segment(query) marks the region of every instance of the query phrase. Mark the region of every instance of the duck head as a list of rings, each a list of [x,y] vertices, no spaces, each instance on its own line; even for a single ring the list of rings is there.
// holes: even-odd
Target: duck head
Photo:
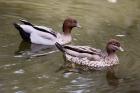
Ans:
[[[113,39],[109,40],[109,42],[107,44],[106,49],[108,54],[111,54],[116,52],[117,50],[124,51],[120,44],[120,42],[115,39]]]
[[[71,17],[70,17],[66,19],[65,18],[63,25],[63,33],[66,34],[70,34],[72,29],[72,28],[76,27],[80,28],[81,27],[77,21],[77,20]]]

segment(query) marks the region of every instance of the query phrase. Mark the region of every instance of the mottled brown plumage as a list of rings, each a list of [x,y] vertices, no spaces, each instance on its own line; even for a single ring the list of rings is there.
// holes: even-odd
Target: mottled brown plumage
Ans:
[[[96,49],[91,47],[85,46],[75,46],[69,45],[61,46],[60,44],[56,43],[56,45],[58,48],[59,49],[64,53],[67,59],[68,60],[74,63],[87,66],[91,68],[105,67],[115,65],[119,63],[119,60],[115,52],[118,50],[123,51],[123,50],[120,45],[119,41],[115,40],[116,39],[111,39],[111,41],[110,39],[108,43],[107,43],[105,51],[99,50],[101,49]]]

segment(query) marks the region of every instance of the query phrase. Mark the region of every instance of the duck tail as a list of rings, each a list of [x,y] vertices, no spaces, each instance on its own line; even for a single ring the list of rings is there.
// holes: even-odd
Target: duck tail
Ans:
[[[30,42],[30,34],[25,32],[21,27],[20,24],[16,23],[13,23],[14,27],[19,31],[20,35],[24,41]]]
[[[20,21],[26,25],[34,26],[34,25],[26,20],[20,19],[18,20]]]
[[[65,52],[64,47],[60,44],[57,42],[55,44],[58,49],[62,52]]]
[[[15,23],[13,23],[14,27],[20,32],[24,31],[23,30],[20,25],[21,24]]]

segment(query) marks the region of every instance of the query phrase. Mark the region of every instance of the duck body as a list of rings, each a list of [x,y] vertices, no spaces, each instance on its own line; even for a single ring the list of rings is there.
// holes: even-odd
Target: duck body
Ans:
[[[18,30],[20,34],[20,35],[24,41],[26,41],[37,44],[48,45],[55,45],[56,42],[58,42],[63,45],[64,44],[71,42],[72,38],[71,35],[71,31],[73,27],[77,27],[77,20],[75,24],[76,25],[66,25],[68,24],[70,20],[76,20],[74,19],[67,19],[63,22],[66,22],[62,25],[67,29],[63,29],[63,33],[59,33],[55,32],[52,28],[49,28],[44,26],[40,26],[34,25],[31,23],[25,20],[19,20],[24,24],[20,24],[16,23],[14,25],[17,30],[18,28]]]
[[[93,55],[99,58],[97,58],[98,60],[91,59],[87,57],[84,57],[80,58],[82,57],[77,57],[66,54],[66,56],[67,60],[68,60],[77,64],[82,65],[89,66],[87,67],[94,68],[98,68],[111,66],[119,64],[119,61],[117,56],[115,55],[114,55],[111,57],[106,56],[102,57],[103,56]]]
[[[94,48],[87,46],[81,46],[65,45],[63,46],[57,43],[56,44],[57,48],[63,52],[66,57],[67,60],[74,63],[81,65],[87,66],[91,68],[98,68],[112,66],[118,64],[119,64],[119,60],[117,56],[114,52],[109,54],[107,51]]]

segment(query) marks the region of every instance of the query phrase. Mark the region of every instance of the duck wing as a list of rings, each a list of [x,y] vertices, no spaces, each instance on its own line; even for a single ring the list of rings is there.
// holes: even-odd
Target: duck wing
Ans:
[[[37,30],[38,31],[39,31],[51,34],[52,35],[55,37],[57,37],[57,33],[52,30],[53,29],[45,26],[41,26],[35,25],[32,23],[26,20],[20,19],[21,22],[25,25],[27,26],[25,26],[27,29],[28,25],[30,28],[30,26]],[[23,28],[25,29],[24,26]],[[25,32],[27,32],[26,30]],[[34,32],[34,31],[33,30],[33,32]]]
[[[48,37],[45,37],[42,35],[35,33],[31,33],[30,38],[32,43],[46,45],[54,45],[56,41],[56,38],[53,39],[51,36],[47,38]]]
[[[54,29],[43,26],[34,26],[32,27],[39,31],[44,32],[50,34],[55,37],[57,37],[57,33],[52,30]]]
[[[93,55],[96,55],[100,53],[102,51],[99,49],[94,48],[87,46],[76,46],[70,45],[66,45],[63,47],[67,50],[75,51],[76,52],[81,53],[85,53]]]
[[[19,19],[19,21],[20,21],[26,25],[35,26],[30,22],[26,20],[20,19]]]
[[[55,43],[56,47],[61,51],[67,55],[69,55],[75,57],[81,58],[85,57],[90,58],[94,58],[95,56],[93,55],[99,56],[101,51],[100,49],[96,49],[88,46],[80,46],[66,45],[62,45],[58,43]]]

